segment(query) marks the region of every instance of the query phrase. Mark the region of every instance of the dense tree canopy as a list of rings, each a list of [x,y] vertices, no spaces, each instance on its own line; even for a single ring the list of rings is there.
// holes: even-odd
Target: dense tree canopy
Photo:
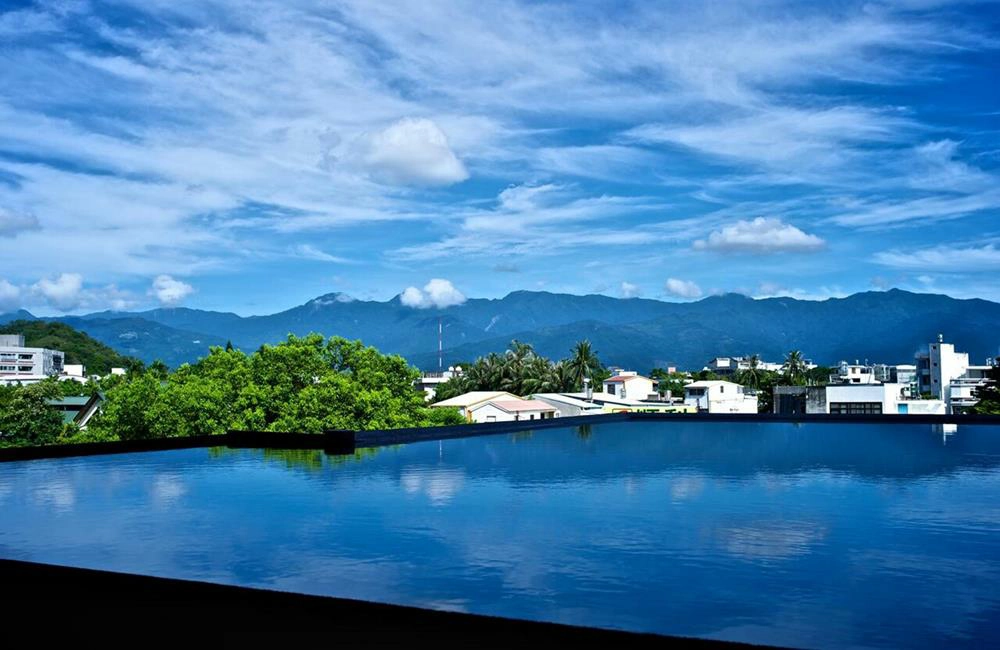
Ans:
[[[972,413],[981,414],[1000,415],[1000,358],[996,358],[996,363],[991,370],[988,371],[988,376],[986,384],[976,389],[975,396],[979,401],[971,410]]]
[[[326,429],[380,429],[462,423],[463,419],[454,411],[428,408],[414,384],[420,373],[399,356],[382,354],[360,342],[312,334],[302,337],[289,336],[281,345],[265,345],[251,355],[232,348],[213,347],[208,355],[194,364],[185,364],[170,374],[162,364],[133,365],[125,375],[108,376],[97,386],[82,386],[73,382],[46,381],[33,386],[8,388],[0,392],[0,429],[7,444],[42,444],[64,440],[120,440],[221,434],[234,429],[307,432],[320,432]],[[100,388],[106,398],[101,413],[92,420],[86,432],[67,439],[59,414],[44,407],[44,399],[63,395],[67,383],[82,394]]]
[[[463,367],[463,373],[439,385],[436,390],[435,398],[440,401],[471,391],[480,390],[506,391],[521,396],[546,392],[577,392],[583,390],[583,378],[589,378],[593,387],[599,385],[609,374],[587,340],[576,344],[567,359],[555,362],[537,354],[530,344],[514,340],[503,354],[491,353]]]

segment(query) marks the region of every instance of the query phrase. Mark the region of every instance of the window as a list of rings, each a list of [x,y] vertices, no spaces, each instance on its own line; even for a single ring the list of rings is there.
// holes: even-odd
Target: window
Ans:
[[[4,365],[0,366],[0,371],[6,371],[11,372],[15,371],[15,366],[7,365]]]
[[[32,370],[32,366],[19,366],[18,369],[19,372],[31,372]]]
[[[869,415],[882,414],[882,402],[830,402],[830,414]]]
[[[720,386],[720,393],[724,393],[725,389],[725,388],[724,384],[723,386]]]
[[[33,356],[32,354],[20,354],[19,353],[18,358],[22,360],[30,360],[34,357]]]

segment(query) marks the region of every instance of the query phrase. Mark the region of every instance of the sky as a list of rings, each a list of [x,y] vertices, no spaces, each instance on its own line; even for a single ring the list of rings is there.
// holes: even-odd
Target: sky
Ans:
[[[992,3],[906,2],[624,2],[196,0],[3,0],[0,11],[0,311],[24,307],[39,315],[175,306],[269,314],[335,291],[345,300],[401,298],[414,309],[442,306],[523,289],[683,301],[723,292],[819,299],[891,288],[1000,300],[1000,5]]]

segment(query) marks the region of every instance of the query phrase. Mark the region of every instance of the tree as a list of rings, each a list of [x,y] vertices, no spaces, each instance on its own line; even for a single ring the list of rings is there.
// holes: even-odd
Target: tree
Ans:
[[[979,401],[970,409],[970,413],[979,414],[1000,415],[1000,357],[997,357],[995,365],[987,372],[987,380],[985,384],[975,389],[974,395]]]
[[[570,357],[564,361],[572,384],[565,389],[573,392],[583,390],[584,378],[590,379],[592,386],[597,379],[604,380],[606,372],[600,360],[594,351],[591,344],[587,339],[579,342],[572,348]]]
[[[658,392],[664,395],[669,391],[672,397],[683,397],[685,390],[685,385],[689,381],[689,377],[687,373],[675,372],[669,372],[665,369],[661,368],[653,368],[650,373],[650,377],[658,381]]]
[[[790,385],[802,385],[805,379],[806,365],[801,352],[797,350],[793,350],[787,354],[783,368],[783,373],[785,378]]]
[[[763,370],[760,366],[760,357],[756,354],[752,354],[748,360],[748,367],[737,372],[735,378],[736,382],[755,390],[759,388],[763,375]]]
[[[6,387],[0,394],[0,446],[27,445],[43,445],[57,442],[63,430],[63,418],[58,411],[48,406],[45,401],[62,397],[59,387],[56,382],[43,381],[33,385]]]

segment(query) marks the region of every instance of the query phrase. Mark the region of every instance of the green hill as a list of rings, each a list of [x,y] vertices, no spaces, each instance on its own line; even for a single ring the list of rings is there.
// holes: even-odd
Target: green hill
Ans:
[[[61,350],[65,355],[65,364],[84,364],[87,374],[107,374],[112,367],[126,367],[132,359],[121,354],[83,332],[63,323],[42,321],[16,320],[0,326],[0,334],[24,334],[26,347],[40,347]]]

